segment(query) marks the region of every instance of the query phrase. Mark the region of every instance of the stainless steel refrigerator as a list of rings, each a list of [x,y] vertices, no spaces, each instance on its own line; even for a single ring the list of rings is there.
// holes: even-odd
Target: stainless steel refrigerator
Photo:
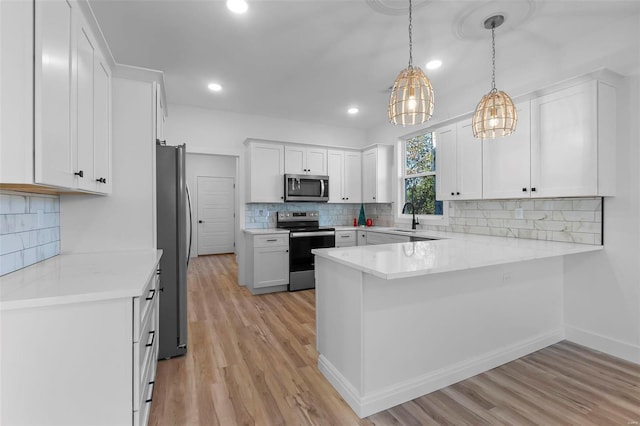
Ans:
[[[190,252],[191,229],[190,212],[190,204],[185,171],[186,145],[168,146],[159,140],[156,145],[157,215],[157,247],[164,251],[159,265],[161,269],[160,278],[159,347],[158,358],[163,359],[184,355],[187,350],[187,271]]]

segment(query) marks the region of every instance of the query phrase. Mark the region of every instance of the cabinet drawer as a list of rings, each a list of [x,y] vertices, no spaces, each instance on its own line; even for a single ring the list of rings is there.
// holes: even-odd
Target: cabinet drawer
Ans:
[[[134,402],[133,407],[138,407],[144,397],[144,390],[149,381],[148,377],[150,369],[155,367],[157,356],[158,339],[157,326],[157,317],[156,313],[157,303],[154,303],[145,323],[143,325],[140,341],[133,343],[133,388]]]
[[[159,275],[156,273],[151,277],[144,290],[141,297],[134,298],[133,309],[134,309],[133,322],[133,341],[138,342],[141,337],[141,326],[149,315],[153,305],[159,296],[158,292],[159,290]]]
[[[275,234],[255,236],[254,239],[254,247],[259,247],[282,246],[289,246],[289,234],[282,233],[284,234]]]
[[[356,230],[352,231],[336,231],[335,238],[335,247],[348,247],[356,245]]]
[[[152,368],[150,371],[149,380],[146,380],[142,389],[142,396],[137,410],[133,412],[133,425],[146,426],[148,422],[155,384],[155,368],[156,364],[154,361]],[[154,352],[154,359],[157,358],[157,349]]]

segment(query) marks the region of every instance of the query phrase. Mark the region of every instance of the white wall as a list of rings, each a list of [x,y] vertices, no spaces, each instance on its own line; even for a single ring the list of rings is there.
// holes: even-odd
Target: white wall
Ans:
[[[63,253],[142,249],[152,249],[156,248],[155,197],[155,156],[154,87],[152,82],[142,82],[118,78],[112,78],[112,159],[113,163],[112,182],[112,195],[107,196],[91,195],[62,195],[60,199],[61,247]]]
[[[581,256],[568,257],[565,261],[565,322],[567,326],[567,339],[640,364],[640,176],[638,165],[640,161],[640,127],[638,119],[640,115],[640,73],[625,79],[624,85],[618,89],[617,178],[617,196],[604,198],[604,251]]]
[[[234,178],[237,182],[237,168],[238,156],[228,156],[201,154],[194,154],[188,153],[186,157],[186,175],[191,197],[192,207],[192,223],[193,235],[191,256],[194,257],[198,255],[197,251],[198,243],[198,218],[197,214],[198,210],[198,191],[197,180],[198,176],[223,177],[227,177]],[[235,204],[234,208],[236,215],[236,229],[238,226],[240,213],[239,215],[238,185],[236,185]]]
[[[168,108],[170,114],[165,129],[167,143],[173,145],[187,142],[187,152],[216,154],[239,155],[243,153],[243,142],[248,138],[273,140],[296,143],[328,145],[352,147],[361,147],[367,145],[364,130],[322,125],[289,120],[270,118],[265,116],[241,114],[181,105],[170,104]]]

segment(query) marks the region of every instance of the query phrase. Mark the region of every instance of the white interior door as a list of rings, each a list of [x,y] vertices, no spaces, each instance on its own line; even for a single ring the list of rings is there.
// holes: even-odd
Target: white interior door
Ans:
[[[235,199],[234,178],[222,177],[202,177],[197,177],[198,209],[197,215],[198,255],[226,253],[233,253],[235,240]]]

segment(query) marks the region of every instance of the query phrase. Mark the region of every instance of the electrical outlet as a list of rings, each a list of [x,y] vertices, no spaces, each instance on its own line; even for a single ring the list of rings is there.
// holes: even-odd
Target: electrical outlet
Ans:
[[[515,218],[518,219],[523,219],[524,217],[523,212],[523,208],[515,208]]]

